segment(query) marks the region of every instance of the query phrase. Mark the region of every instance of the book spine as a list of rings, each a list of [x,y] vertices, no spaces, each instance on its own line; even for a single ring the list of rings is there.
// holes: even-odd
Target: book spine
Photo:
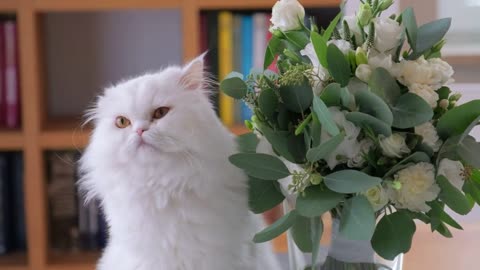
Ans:
[[[233,70],[237,71],[241,71],[243,59],[242,54],[242,29],[241,31],[242,17],[238,14],[234,14],[233,19],[233,41],[232,45],[233,57]],[[243,118],[242,118],[243,100],[234,100],[234,120],[235,124],[242,123]]]
[[[254,30],[253,35],[253,61],[254,67],[263,70],[264,59],[264,55],[266,50],[267,43],[266,32],[268,31],[267,27],[267,23],[266,14],[262,13],[256,13],[253,17]]]
[[[211,11],[206,12],[207,22],[207,27],[206,31],[207,39],[207,45],[209,51],[207,55],[207,67],[211,73],[212,79],[218,81],[218,66],[219,62],[218,57],[218,16],[217,12]],[[214,91],[211,96],[211,101],[216,112],[218,116],[220,116],[219,107],[219,91]]]
[[[0,127],[5,127],[6,125],[6,109],[7,105],[6,105],[5,72],[6,56],[5,52],[5,48],[4,27],[4,22],[0,20]]]
[[[24,188],[23,173],[23,158],[21,153],[13,153],[12,156],[12,163],[10,167],[12,170],[12,190],[14,205],[13,209],[14,233],[14,249],[23,251],[26,250],[26,227],[25,218],[24,197],[23,186]]]
[[[233,25],[233,16],[231,12],[223,11],[218,14],[219,23],[218,24],[219,38],[218,42],[219,54],[219,80],[223,80],[233,69],[232,49],[233,37],[232,29]],[[220,93],[220,100],[219,104],[220,110],[220,117],[223,123],[227,126],[232,126],[234,123],[234,100],[230,97],[221,92]]]
[[[6,94],[5,98],[6,108],[6,126],[9,128],[18,128],[20,121],[19,112],[20,114],[19,105],[19,97],[17,57],[17,26],[15,21],[6,21],[4,24],[5,54],[5,90]]]
[[[7,167],[6,162],[6,158],[4,154],[0,154],[0,254],[5,254],[8,250],[8,223],[7,225],[8,219],[8,193],[6,185],[7,176],[6,175],[6,169]]]
[[[243,15],[242,18],[241,31],[242,29],[242,57],[243,59],[242,64],[241,71],[246,77],[250,72],[250,71],[253,66],[253,30],[254,32],[253,23],[253,19],[252,15]],[[241,105],[242,109],[241,116],[242,114],[242,120],[249,120],[252,115],[250,108],[243,101]]]

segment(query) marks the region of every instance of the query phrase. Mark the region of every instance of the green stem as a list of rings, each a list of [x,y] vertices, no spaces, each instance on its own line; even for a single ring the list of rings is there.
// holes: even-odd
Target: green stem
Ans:
[[[305,128],[309,123],[312,119],[312,113],[310,113],[304,121],[299,125],[295,131],[295,135],[297,136],[301,134]]]

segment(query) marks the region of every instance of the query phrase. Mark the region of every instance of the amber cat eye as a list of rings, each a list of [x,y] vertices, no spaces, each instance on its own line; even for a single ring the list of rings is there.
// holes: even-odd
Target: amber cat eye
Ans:
[[[118,116],[116,119],[115,123],[118,128],[125,128],[131,124],[129,123],[131,123],[129,119],[123,116]]]
[[[153,119],[160,119],[162,118],[169,112],[170,108],[166,107],[160,107],[156,109],[153,114]]]

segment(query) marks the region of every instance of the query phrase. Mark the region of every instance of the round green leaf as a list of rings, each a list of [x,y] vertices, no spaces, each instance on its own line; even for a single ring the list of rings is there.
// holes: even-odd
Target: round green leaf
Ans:
[[[311,86],[306,81],[304,84],[295,86],[292,85],[282,86],[279,89],[279,93],[281,98],[287,109],[293,112],[300,113],[304,112],[306,110],[311,106],[313,98],[313,92]]]
[[[370,79],[368,83],[371,91],[381,98],[387,102],[392,105],[396,103],[401,94],[401,90],[395,78],[393,78],[389,72],[385,69],[380,67],[374,70]]]
[[[359,106],[359,111],[370,115],[384,122],[388,125],[391,126],[393,122],[393,115],[389,107],[380,97],[369,91],[358,91],[355,96],[356,101]]]
[[[480,116],[480,100],[474,100],[454,108],[446,112],[439,120],[436,128],[440,137],[444,139],[457,135],[463,134],[472,122]]]
[[[351,112],[346,115],[346,119],[359,126],[363,128],[371,128],[374,133],[378,134],[382,134],[387,137],[391,135],[392,133],[390,126],[388,125],[384,122],[368,114],[363,113],[359,112]]]
[[[234,165],[242,169],[249,175],[260,179],[269,180],[276,180],[284,178],[290,175],[290,173],[284,163],[278,158],[274,156],[260,153],[238,153],[240,154],[235,154],[229,157],[229,161]]]
[[[247,85],[241,78],[237,77],[231,77],[223,80],[220,85],[220,89],[227,95],[236,99],[241,99],[245,97],[247,93],[248,88]]]
[[[411,247],[413,236],[416,230],[416,226],[415,224],[409,215],[403,212],[396,212],[392,214],[384,216],[377,225],[371,242],[374,250],[382,257],[388,260],[392,260],[401,253],[405,253],[409,251]]]
[[[394,127],[403,129],[410,128],[420,125],[431,120],[434,114],[432,109],[429,104],[425,101],[419,96],[415,94],[411,93],[407,93],[399,97],[398,101],[395,106],[392,107],[392,112],[394,117],[393,126]]]
[[[451,18],[444,18],[425,24],[418,28],[418,32],[416,48],[414,54],[411,56],[414,58],[420,57],[424,52],[432,48],[436,44],[442,40],[449,29],[451,25]]]
[[[323,90],[320,97],[325,104],[329,107],[336,106],[340,106],[342,105],[341,96],[341,91],[342,87],[337,83],[332,83],[328,85],[323,89]]]
[[[295,210],[292,210],[292,211],[285,215],[270,226],[266,228],[260,232],[255,235],[253,241],[256,243],[261,243],[269,241],[277,237],[286,231],[291,227],[292,227],[297,217],[297,214]]]
[[[277,96],[272,89],[266,89],[261,91],[259,96],[258,99],[258,105],[261,111],[266,118],[270,120],[273,120],[276,112],[279,101]]]
[[[339,134],[333,137],[327,141],[318,146],[311,149],[307,152],[307,160],[311,162],[315,162],[321,159],[325,158],[331,153],[342,143],[344,139],[344,135],[343,133],[339,133]]]
[[[258,138],[254,133],[250,132],[242,135],[237,136],[236,140],[238,145],[239,151],[242,152],[256,152],[256,149],[259,142]]]
[[[439,197],[448,207],[454,211],[459,214],[464,215],[468,214],[471,210],[470,204],[465,196],[457,189],[453,186],[445,176],[439,175],[437,178],[437,182],[441,189]]]
[[[306,189],[304,194],[297,197],[296,204],[296,209],[299,215],[306,217],[316,217],[320,216],[325,213],[337,206],[343,199],[344,195],[337,193],[319,186],[311,186]]]
[[[249,177],[248,183],[249,187],[249,207],[252,212],[259,214],[271,209],[276,206],[284,200],[285,196],[281,193],[279,185],[277,181],[267,181]]]
[[[340,227],[339,231],[342,235],[348,239],[353,240],[369,241],[374,233],[375,227],[375,214],[373,209],[369,201],[363,195],[359,195],[352,198],[346,201],[344,208],[342,212],[342,217],[340,221]]]
[[[351,68],[350,70],[350,65],[342,51],[334,44],[330,44],[327,49],[327,55],[328,69],[331,75],[335,80],[337,82],[343,87],[347,86],[349,82],[352,75]]]
[[[324,182],[327,187],[331,190],[340,193],[347,193],[345,194],[353,193],[364,192],[369,189],[380,184],[383,180],[377,177],[373,177],[360,171],[352,170],[343,170],[335,172],[324,177]]]
[[[303,217],[298,215],[292,228],[291,226],[290,232],[295,243],[300,250],[308,253],[312,253],[315,242],[320,242],[319,238],[315,237],[315,235],[322,235],[323,229],[323,223],[319,221],[321,217],[309,218]]]

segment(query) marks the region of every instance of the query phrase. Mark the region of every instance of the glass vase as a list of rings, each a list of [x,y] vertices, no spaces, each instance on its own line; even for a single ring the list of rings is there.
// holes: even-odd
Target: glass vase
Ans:
[[[311,254],[303,252],[297,248],[289,230],[287,235],[288,247],[288,262],[289,260],[288,270],[305,270],[309,269],[322,270],[402,270],[403,259],[403,255],[399,255],[392,261],[386,260],[375,253],[369,241],[357,241],[346,239],[339,234],[339,228],[340,220],[334,218],[331,223],[331,236],[330,244],[326,245],[321,245],[316,262],[315,267],[311,268]],[[284,210],[289,211],[293,208],[288,199],[284,201]],[[330,231],[326,229],[324,234]]]

